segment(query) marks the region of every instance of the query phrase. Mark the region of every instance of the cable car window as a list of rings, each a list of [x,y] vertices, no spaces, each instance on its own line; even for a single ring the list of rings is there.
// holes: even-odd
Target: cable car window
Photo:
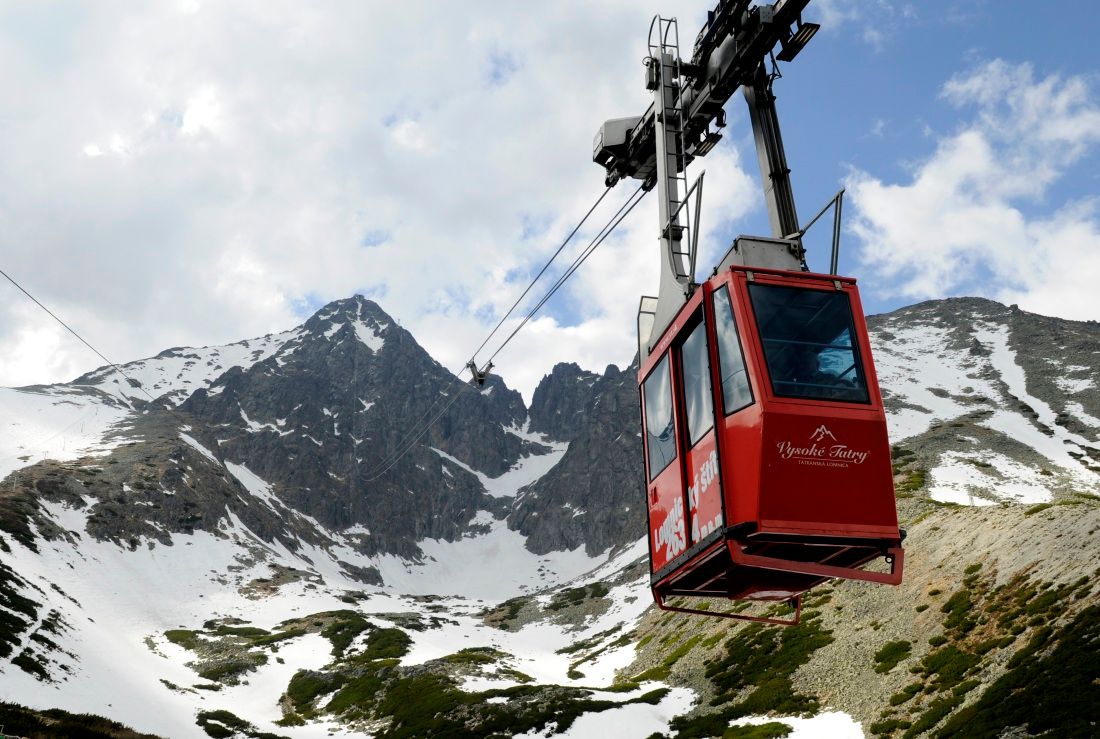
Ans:
[[[753,400],[737,329],[727,288],[721,287],[713,296],[718,351],[724,407],[726,414],[734,412],[752,404]]]
[[[692,446],[708,431],[713,427],[713,408],[705,322],[700,322],[692,331],[683,344],[681,350],[681,361],[683,381],[683,393],[688,434]]]
[[[672,395],[667,353],[644,383],[645,403],[645,412],[648,458],[651,481],[676,458],[676,445],[673,418]]]
[[[868,403],[869,399],[863,367],[855,341],[850,301],[845,292],[802,289],[752,283],[749,289],[774,393],[781,396]]]

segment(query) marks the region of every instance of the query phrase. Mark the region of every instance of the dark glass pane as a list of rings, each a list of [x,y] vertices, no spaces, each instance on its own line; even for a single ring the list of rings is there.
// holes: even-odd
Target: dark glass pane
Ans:
[[[682,346],[681,353],[683,376],[683,389],[689,438],[693,446],[713,425],[713,408],[709,372],[709,366],[705,324],[701,322],[691,333]]]
[[[650,479],[656,477],[676,456],[676,449],[672,405],[672,397],[668,358],[667,354],[657,365],[644,384],[647,443]]]
[[[723,287],[714,293],[713,297],[720,371],[725,412],[730,413],[750,405],[753,401],[751,390],[747,376],[743,355],[727,289]]]
[[[851,306],[847,294],[839,291],[823,291],[754,284],[749,289],[774,392],[782,396],[867,403],[868,395],[862,364],[853,337]]]

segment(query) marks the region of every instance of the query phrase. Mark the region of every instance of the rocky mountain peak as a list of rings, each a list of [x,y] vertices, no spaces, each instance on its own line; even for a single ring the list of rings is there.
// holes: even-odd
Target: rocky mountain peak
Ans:
[[[582,370],[574,364],[559,364],[540,384],[533,399],[530,426],[552,437],[570,441],[568,451],[553,469],[521,493],[509,517],[509,525],[527,536],[527,547],[539,553],[585,546],[590,556],[632,542],[645,527],[644,478],[640,465],[639,400],[635,379],[636,363],[622,370],[611,364],[602,376]]]
[[[321,308],[302,325],[304,333],[339,341],[346,335],[355,337],[372,351],[380,351],[385,342],[385,338],[390,332],[405,333],[387,313],[376,303],[358,294],[352,297],[331,302]]]
[[[540,382],[533,395],[529,412],[531,430],[561,441],[571,441],[579,431],[579,416],[593,396],[593,389],[601,375],[582,369],[575,363],[558,363]]]

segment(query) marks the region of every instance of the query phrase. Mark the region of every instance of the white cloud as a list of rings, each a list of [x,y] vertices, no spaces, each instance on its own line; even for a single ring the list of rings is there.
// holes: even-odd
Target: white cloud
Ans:
[[[224,124],[221,107],[217,93],[213,86],[207,85],[199,89],[188,99],[183,112],[181,126],[181,132],[186,135],[198,135],[205,131],[216,135]]]
[[[590,161],[592,134],[604,119],[642,111],[648,102],[640,62],[651,9],[623,0],[593,6],[575,0],[547,5],[275,3],[257,0],[230,4],[186,2],[117,8],[89,4],[78,14],[53,17],[47,4],[0,10],[0,94],[8,105],[0,144],[0,245],[3,267],[117,361],[147,356],[172,345],[224,343],[297,324],[303,299],[332,300],[366,289],[448,367],[458,367],[602,188],[602,170]],[[656,289],[655,217],[645,204],[563,292],[580,306],[577,326],[540,318],[500,360],[504,379],[526,390],[556,361],[577,360],[592,368],[629,360],[634,350],[634,315],[639,294]],[[0,311],[0,344],[11,351],[0,369],[0,384],[66,380],[101,363],[76,341],[52,343],[45,325],[20,310]],[[758,200],[732,151],[708,156],[707,229],[715,229]],[[57,27],[55,48],[33,47],[19,30],[29,13],[39,27]],[[694,30],[706,8],[685,0],[659,4]],[[706,254],[721,249],[704,237]]]
[[[973,118],[951,134],[940,138],[933,154],[913,168],[911,181],[893,184],[862,171],[854,171],[847,181],[855,215],[853,230],[861,242],[860,259],[875,272],[880,289],[912,298],[932,298],[965,292],[1017,303],[1028,310],[1080,319],[1096,319],[1100,314],[1093,294],[1100,279],[1100,226],[1095,201],[1049,204],[1053,186],[1100,142],[1100,103],[1084,78],[1053,75],[1037,80],[1032,67],[994,60],[946,82],[942,98],[960,109],[974,110]]]
[[[885,51],[889,43],[901,29],[903,25],[919,21],[918,11],[912,3],[895,0],[817,0],[808,7],[808,19],[818,18],[827,33],[854,27],[860,39],[878,53]]]

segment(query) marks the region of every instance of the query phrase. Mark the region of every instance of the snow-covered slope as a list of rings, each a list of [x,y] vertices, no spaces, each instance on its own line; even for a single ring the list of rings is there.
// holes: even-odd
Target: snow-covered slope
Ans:
[[[118,431],[131,412],[126,405],[98,389],[60,385],[19,388],[0,388],[0,480],[16,469],[28,466],[45,459],[70,460],[84,456],[104,453],[120,441],[118,436],[112,441],[112,432]]]
[[[1058,321],[1060,332],[1043,330],[1042,322],[1054,320],[1028,314],[989,301],[960,299],[923,304],[871,319],[876,366],[887,405],[891,439],[897,450],[917,454],[930,496],[944,502],[985,505],[1000,501],[1035,503],[1047,501],[1061,490],[1091,489],[1100,483],[1100,421],[1088,411],[1100,405],[1100,332],[1095,325]]]
[[[488,626],[481,617],[486,607],[538,587],[557,588],[602,565],[588,580],[612,575],[645,551],[629,550],[613,560],[588,558],[581,551],[538,557],[523,549],[522,537],[496,522],[487,533],[456,542],[421,542],[427,556],[422,563],[407,563],[390,556],[372,558],[357,554],[352,545],[355,532],[325,532],[333,544],[323,547],[298,541],[294,552],[279,541],[265,541],[230,513],[215,530],[172,535],[170,545],[145,540],[132,549],[87,534],[91,498],[83,509],[47,502],[42,514],[67,535],[52,540],[36,537],[37,552],[3,533],[4,561],[23,581],[20,592],[37,604],[34,622],[27,630],[28,657],[42,672],[25,672],[9,662],[0,667],[0,685],[5,699],[36,707],[63,706],[70,711],[104,713],[135,727],[172,737],[205,736],[194,720],[198,711],[227,708],[259,729],[297,738],[358,733],[327,719],[294,729],[273,724],[284,716],[278,700],[297,670],[318,670],[329,662],[327,641],[313,632],[282,641],[268,660],[234,684],[204,679],[186,665],[197,657],[169,637],[173,629],[200,630],[210,621],[274,630],[285,620],[348,608],[348,601],[376,627],[394,627],[382,614],[425,614],[424,603],[432,603],[430,627],[406,630],[412,644],[401,663],[415,665],[473,647],[495,648],[509,654],[505,673],[468,679],[470,690],[521,685],[531,675],[536,681],[564,685],[610,685],[615,670],[631,662],[633,648],[623,644],[601,656],[582,680],[569,677],[571,659],[558,650],[609,629],[630,628],[649,604],[635,595],[643,585],[644,573],[614,587],[609,609],[580,624],[543,623],[511,633]],[[680,691],[639,720],[653,732],[684,707],[689,691]],[[368,586],[347,576],[344,563],[381,568],[386,586]],[[250,493],[266,497],[267,484],[237,465],[229,470],[246,479]],[[619,703],[632,695],[607,695]]]
[[[206,387],[232,367],[247,368],[274,355],[301,334],[301,328],[292,330],[220,346],[172,348],[150,358],[130,362],[120,365],[125,377],[112,367],[100,368],[73,381],[73,385],[89,385],[114,396],[130,400],[148,401],[149,397],[157,398],[167,396],[166,401],[172,405],[179,405],[197,389]]]

